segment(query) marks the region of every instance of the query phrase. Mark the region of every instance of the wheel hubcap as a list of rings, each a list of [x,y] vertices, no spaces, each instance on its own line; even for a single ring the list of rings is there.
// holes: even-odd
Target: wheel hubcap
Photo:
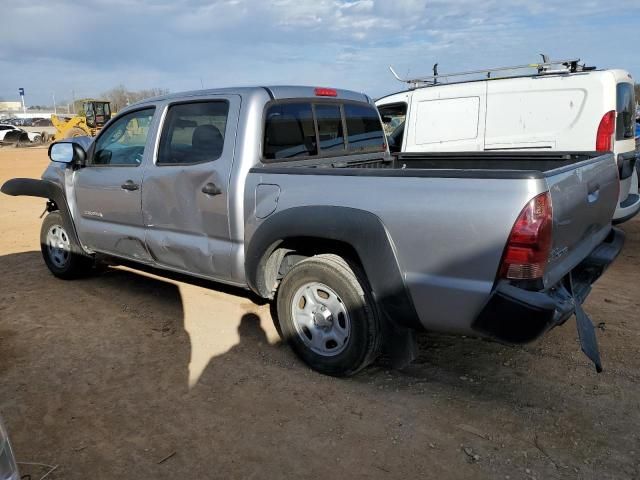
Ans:
[[[297,334],[307,347],[316,353],[325,356],[334,356],[342,352],[346,347],[350,334],[351,325],[347,309],[336,292],[324,284],[317,282],[303,284],[296,292],[292,302],[292,311],[293,321]]]
[[[51,261],[55,266],[61,268],[65,266],[69,260],[70,256],[70,243],[68,235],[62,226],[58,225],[54,225],[49,228],[46,239],[48,255]]]

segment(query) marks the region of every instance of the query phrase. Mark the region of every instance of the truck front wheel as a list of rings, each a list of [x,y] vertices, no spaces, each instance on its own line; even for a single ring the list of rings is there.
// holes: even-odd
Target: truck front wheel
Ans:
[[[69,234],[62,215],[59,211],[55,211],[48,214],[45,218],[42,225],[40,236],[41,250],[45,263],[51,272],[57,277],[64,279],[72,279],[85,276],[92,271],[94,262],[92,258],[76,253],[80,248]]]
[[[293,266],[283,279],[277,294],[277,313],[281,332],[298,356],[312,368],[321,373],[336,376],[348,376],[356,373],[374,360],[379,353],[380,333],[377,312],[367,283],[357,267],[349,265],[341,256],[327,254],[315,256],[304,260]]]

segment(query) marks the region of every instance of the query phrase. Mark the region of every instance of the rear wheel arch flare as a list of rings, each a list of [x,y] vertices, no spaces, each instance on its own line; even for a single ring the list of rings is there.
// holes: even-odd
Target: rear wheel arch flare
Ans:
[[[395,253],[395,249],[384,225],[379,217],[370,212],[348,207],[326,206],[294,207],[274,214],[261,223],[246,246],[245,257],[245,272],[248,285],[255,292],[266,299],[272,297],[274,284],[274,264],[279,261],[272,254],[281,255],[280,262],[286,257],[287,250],[291,250],[292,241],[297,241],[303,249],[294,249],[304,255],[304,249],[311,251],[321,245],[342,246],[346,251],[356,255],[369,282],[376,300],[385,316],[405,326],[416,328],[421,328],[412,300],[408,293]],[[319,251],[315,253],[342,253],[334,250]]]

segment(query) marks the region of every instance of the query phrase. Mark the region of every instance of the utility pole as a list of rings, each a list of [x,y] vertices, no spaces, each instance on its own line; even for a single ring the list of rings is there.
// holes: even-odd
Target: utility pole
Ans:
[[[20,87],[18,90],[20,95],[22,104],[23,114],[26,114],[26,110],[24,96],[24,88]]]
[[[72,103],[73,113],[75,116],[75,91],[73,90],[71,91],[72,95]]]
[[[57,115],[57,107],[55,97],[55,92],[52,93],[52,94],[54,110],[54,114]]]

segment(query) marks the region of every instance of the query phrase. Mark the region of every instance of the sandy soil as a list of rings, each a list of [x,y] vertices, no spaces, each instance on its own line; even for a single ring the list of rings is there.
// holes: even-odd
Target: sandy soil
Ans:
[[[354,378],[339,381],[308,371],[279,340],[267,306],[240,290],[117,267],[87,280],[63,282],[48,274],[37,244],[43,200],[0,196],[0,207],[0,411],[10,430],[18,460],[59,466],[47,479],[306,478],[388,478],[613,479],[640,478],[640,218],[625,225],[628,240],[621,257],[595,287],[585,307],[597,325],[605,372],[598,375],[580,352],[573,320],[556,329],[536,344],[517,349],[475,339],[422,334],[420,359],[403,371],[392,371],[381,362]],[[46,149],[0,149],[0,182],[13,177],[39,177],[47,162]],[[37,480],[47,469],[23,463],[22,471]]]

